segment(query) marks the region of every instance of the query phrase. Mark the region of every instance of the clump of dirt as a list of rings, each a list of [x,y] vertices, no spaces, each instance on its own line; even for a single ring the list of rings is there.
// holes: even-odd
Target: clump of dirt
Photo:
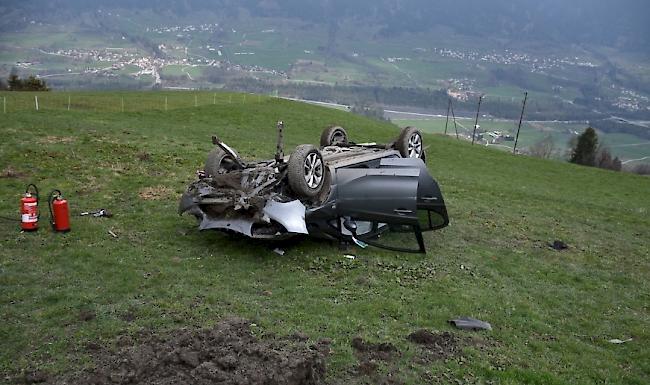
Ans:
[[[152,158],[151,154],[147,152],[143,151],[138,153],[137,152],[136,156],[139,160],[144,162],[146,161],[150,161]]]
[[[155,186],[151,187],[147,187],[140,190],[138,194],[142,199],[147,200],[162,200],[171,198],[175,195],[173,190],[167,187],[163,186]]]
[[[96,318],[96,314],[94,311],[86,309],[79,311],[79,320],[84,321],[90,321],[95,319]]]
[[[377,360],[388,361],[401,353],[397,349],[392,343],[370,343],[366,342],[360,337],[354,337],[350,345],[355,349],[355,353],[361,362],[362,361]]]
[[[365,341],[360,337],[354,337],[351,343],[354,353],[357,358],[358,362],[356,369],[356,375],[369,376],[372,383],[381,384],[397,384],[401,383],[397,377],[399,370],[396,366],[395,359],[402,354],[392,343],[370,343]],[[388,373],[382,375],[377,371],[380,366],[380,360],[388,364],[387,369]]]
[[[90,352],[96,363],[97,368],[67,383],[110,384],[142,384],[146,385],[177,384],[265,384],[308,385],[321,384],[326,370],[325,360],[329,352],[329,344],[323,341],[309,347],[306,343],[288,339],[258,339],[251,333],[250,322],[237,318],[223,321],[210,329],[198,330],[182,330],[164,337],[153,335],[136,344],[129,338],[118,341],[118,352],[105,349]]]
[[[461,338],[449,332],[433,333],[427,330],[421,329],[410,334],[407,338],[408,340],[425,348],[427,352],[427,358],[437,360],[443,360],[458,356],[462,354],[462,350],[463,342]]]

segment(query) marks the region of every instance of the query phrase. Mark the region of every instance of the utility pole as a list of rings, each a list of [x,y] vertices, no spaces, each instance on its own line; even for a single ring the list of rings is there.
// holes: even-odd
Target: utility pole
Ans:
[[[456,137],[457,141],[459,138],[457,126],[457,124],[453,107],[453,103],[451,103],[451,99],[450,98],[450,103],[452,116],[454,124]]]
[[[525,92],[525,97],[522,105],[522,109],[519,122],[515,141],[513,149],[513,154],[516,154],[516,151],[518,140],[519,135],[521,127],[524,114],[524,112],[527,100],[527,92]]]
[[[478,105],[475,123],[472,138],[472,145],[473,145],[475,141],[476,131],[478,127],[478,121],[481,103],[482,101],[483,95],[480,95]]]
[[[71,98],[70,94],[68,97],[68,101],[67,110],[70,111]]]
[[[451,105],[451,99],[449,99],[448,104],[447,114],[446,117],[445,129],[444,133],[446,137],[447,134],[447,130],[448,126],[449,116]]]
[[[164,107],[165,105],[165,111],[168,111],[168,98],[169,97],[165,96],[165,102]]]
[[[35,108],[37,112],[39,109],[38,98],[35,94]]]

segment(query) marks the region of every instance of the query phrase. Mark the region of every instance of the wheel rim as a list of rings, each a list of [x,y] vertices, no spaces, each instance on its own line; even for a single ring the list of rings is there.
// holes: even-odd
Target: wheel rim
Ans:
[[[342,132],[338,131],[337,131],[333,134],[331,142],[333,144],[340,144],[345,142],[345,136]]]
[[[409,137],[408,144],[408,153],[410,158],[419,158],[421,157],[422,149],[422,139],[419,133],[414,133]]]
[[[317,188],[320,184],[323,178],[323,164],[321,159],[317,153],[310,153],[306,158],[304,164],[304,178],[309,188],[313,189]]]

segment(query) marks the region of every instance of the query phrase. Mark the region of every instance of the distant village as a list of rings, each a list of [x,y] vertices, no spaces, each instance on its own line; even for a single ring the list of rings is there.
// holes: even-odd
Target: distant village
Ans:
[[[234,64],[230,61],[236,56],[252,56],[256,53],[248,49],[226,51],[222,45],[205,43],[197,47],[194,53],[188,52],[188,46],[180,41],[192,38],[193,34],[200,33],[220,34],[224,32],[223,26],[217,23],[191,25],[151,26],[145,29],[147,33],[171,35],[179,40],[175,43],[158,44],[155,54],[144,54],[141,50],[122,48],[86,49],[75,48],[50,51],[40,50],[42,54],[65,57],[84,64],[81,70],[79,66],[67,68],[65,72],[49,70],[40,74],[42,78],[71,75],[92,74],[109,77],[127,75],[135,77],[152,77],[154,85],[162,85],[161,71],[168,66],[181,66],[181,72],[185,73],[190,81],[194,80],[187,70],[192,67],[214,67],[230,71],[246,72],[253,74],[266,74],[284,79],[290,78],[286,72],[255,65]],[[412,50],[415,57],[428,53],[437,56],[462,61],[503,65],[518,65],[528,69],[531,73],[542,73],[549,70],[571,66],[595,68],[599,65],[578,57],[557,57],[551,56],[535,57],[526,53],[519,53],[506,49],[501,52],[493,51],[487,53],[470,50],[461,50],[435,47],[427,48],[416,47]],[[450,96],[456,99],[466,101],[477,97],[482,92],[477,88],[475,79],[465,78],[451,78],[439,82],[447,89]],[[629,111],[650,109],[650,99],[631,90],[619,87],[616,91],[620,94],[611,104],[615,107]],[[402,56],[386,56],[379,59],[394,66],[401,71],[398,64],[411,61],[415,58]],[[42,63],[34,61],[22,61],[15,64],[18,68],[29,68]],[[276,33],[275,29],[263,29],[261,33]],[[356,58],[364,54],[351,51],[350,55]],[[304,54],[311,55],[314,51],[305,49]],[[559,91],[562,87],[556,84],[553,91]],[[236,29],[228,29],[228,33],[236,33]],[[211,58],[196,53],[204,53]]]

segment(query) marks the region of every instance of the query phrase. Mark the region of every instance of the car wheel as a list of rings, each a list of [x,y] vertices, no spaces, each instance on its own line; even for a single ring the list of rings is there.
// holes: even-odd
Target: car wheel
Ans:
[[[424,151],[422,135],[420,131],[415,127],[410,126],[403,129],[402,130],[396,142],[396,148],[404,158],[417,158],[424,159]]]
[[[327,128],[322,132],[320,140],[320,146],[322,147],[336,145],[341,144],[345,145],[348,144],[348,138],[347,133],[343,127],[337,126],[332,126]]]
[[[317,196],[322,190],[325,184],[326,176],[326,168],[320,151],[312,145],[304,144],[297,147],[291,155],[288,164],[288,178],[289,184],[293,192],[301,197],[312,198]]]
[[[231,155],[227,153],[221,148],[217,146],[208,154],[206,161],[204,170],[207,175],[213,176],[217,175],[221,173],[229,171],[240,168],[236,161],[232,157]]]

